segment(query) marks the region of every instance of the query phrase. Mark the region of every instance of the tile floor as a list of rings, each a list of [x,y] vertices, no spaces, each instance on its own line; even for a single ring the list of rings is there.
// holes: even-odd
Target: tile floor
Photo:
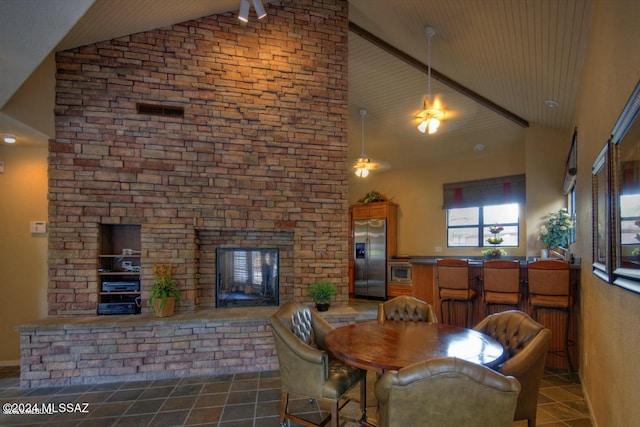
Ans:
[[[108,426],[172,426],[259,427],[278,426],[278,415],[280,403],[280,383],[279,372],[263,372],[227,375],[194,377],[151,381],[125,382],[52,388],[19,389],[19,369],[15,367],[0,368],[0,403],[4,404],[52,404],[47,407],[56,409],[55,413],[36,415],[16,415],[0,414],[0,426],[41,426],[56,427],[89,426],[93,427]],[[593,427],[589,412],[577,374],[570,380],[564,372],[546,372],[540,390],[538,409],[538,425],[548,427]],[[316,421],[328,410],[326,405],[300,398],[290,401],[291,411]],[[341,411],[341,427],[357,427],[360,412],[358,403],[352,402]],[[375,318],[377,304],[355,301],[351,303],[361,314],[361,320]],[[373,395],[374,375],[368,375],[367,412],[375,418],[376,404]],[[525,427],[526,421],[515,422],[513,427]],[[359,393],[357,389],[351,392],[356,400]],[[62,412],[60,403],[65,409],[69,407],[72,411]],[[300,426],[291,422],[292,427]]]

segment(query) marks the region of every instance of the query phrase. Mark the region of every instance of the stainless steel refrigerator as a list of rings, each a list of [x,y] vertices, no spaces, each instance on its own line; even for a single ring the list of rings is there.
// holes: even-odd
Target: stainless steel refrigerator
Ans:
[[[354,220],[354,296],[359,297],[382,299],[386,299],[386,219],[366,219],[364,220]]]

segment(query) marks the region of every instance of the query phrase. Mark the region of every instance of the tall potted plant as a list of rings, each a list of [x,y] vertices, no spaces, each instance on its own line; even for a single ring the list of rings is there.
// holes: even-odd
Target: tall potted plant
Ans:
[[[550,212],[546,223],[541,226],[540,229],[539,239],[547,246],[547,250],[556,253],[565,259],[569,257],[569,253],[568,249],[569,245],[569,241],[574,224],[568,211],[565,207],[556,212]],[[559,253],[560,249],[563,253]]]
[[[337,294],[337,290],[336,286],[332,283],[328,281],[318,281],[310,286],[309,291],[309,296],[315,300],[317,311],[328,311],[330,304],[330,300]]]
[[[149,306],[153,308],[154,314],[158,317],[167,317],[173,315],[176,304],[179,304],[181,300],[181,292],[173,276],[173,266],[165,264],[153,264],[154,282],[150,290]]]

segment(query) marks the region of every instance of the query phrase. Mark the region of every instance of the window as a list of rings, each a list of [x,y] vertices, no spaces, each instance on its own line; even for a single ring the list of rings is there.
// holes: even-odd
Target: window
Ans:
[[[491,205],[476,207],[455,208],[447,209],[447,246],[452,247],[492,247],[486,240],[493,236],[489,231],[489,227],[496,225],[504,228],[500,235],[505,240],[498,246],[505,247],[517,247],[519,242],[519,206],[516,202],[511,204]]]

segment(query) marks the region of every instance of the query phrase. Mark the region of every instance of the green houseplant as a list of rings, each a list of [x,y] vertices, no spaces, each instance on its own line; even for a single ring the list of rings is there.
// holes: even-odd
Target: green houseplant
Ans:
[[[154,281],[150,291],[149,306],[153,308],[154,312],[157,317],[167,317],[172,315],[175,309],[175,305],[180,303],[181,299],[181,291],[173,277],[173,266],[165,264],[153,264]]]
[[[316,307],[318,311],[327,311],[329,307],[331,299],[337,294],[337,290],[336,286],[332,283],[328,281],[319,281],[309,286],[309,295],[316,303]]]
[[[554,252],[563,257],[567,258],[571,235],[574,224],[568,211],[565,207],[556,212],[550,212],[547,220],[540,228],[540,233],[538,239],[544,243],[547,247],[549,252]]]

